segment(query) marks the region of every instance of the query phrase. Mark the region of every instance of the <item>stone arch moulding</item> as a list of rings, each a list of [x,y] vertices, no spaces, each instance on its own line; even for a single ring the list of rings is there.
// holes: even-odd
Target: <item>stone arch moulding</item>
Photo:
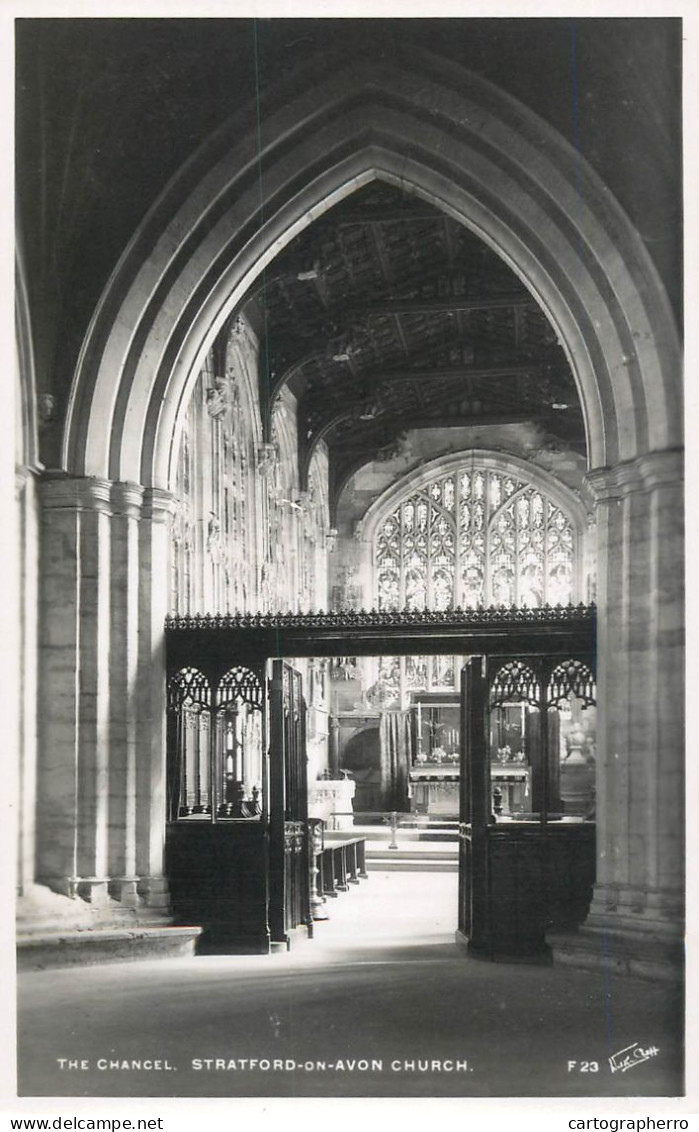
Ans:
[[[33,346],[31,319],[25,268],[21,253],[18,249],[15,261],[16,294],[15,311],[16,389],[17,401],[15,408],[17,420],[15,462],[32,469],[40,469],[38,433],[36,373]]]
[[[574,575],[575,589],[580,594],[582,590],[582,565],[587,529],[587,515],[585,507],[576,493],[548,472],[516,456],[494,450],[474,448],[441,456],[420,466],[391,485],[371,504],[357,528],[356,537],[362,547],[362,561],[365,577],[371,578],[371,595],[369,601],[373,605],[377,599],[376,582],[373,572],[375,539],[379,526],[401,499],[429,483],[436,477],[448,474],[472,460],[480,466],[521,479],[544,493],[569,516],[574,526],[578,549]]]
[[[337,69],[313,81],[312,67],[264,102],[261,141],[253,105],[209,140],[166,189],[130,243],[103,294],[84,342],[73,383],[64,437],[63,464],[67,471],[171,489],[176,425],[204,357],[217,332],[263,270],[295,235],[349,193],[376,178],[407,188],[474,230],[513,268],[550,318],[568,355],[579,390],[587,429],[589,468],[614,465],[647,452],[679,447],[682,441],[679,339],[667,297],[639,235],[597,175],[562,137],[516,100],[462,69],[418,52],[396,64],[326,60]]]
[[[421,465],[392,484],[370,505],[358,527],[357,535],[363,542],[372,543],[380,524],[396,504],[406,495],[421,488],[435,477],[447,474],[472,460],[502,474],[516,476],[545,493],[572,518],[579,536],[584,532],[586,524],[586,511],[577,494],[550,473],[523,459],[507,453],[489,449],[469,448],[459,452],[446,454]]]

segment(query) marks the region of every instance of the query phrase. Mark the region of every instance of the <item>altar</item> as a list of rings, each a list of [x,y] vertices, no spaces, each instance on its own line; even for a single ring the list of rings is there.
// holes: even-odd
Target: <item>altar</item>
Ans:
[[[458,695],[452,694],[415,693],[411,709],[413,717],[414,756],[408,779],[411,811],[417,815],[441,818],[445,820],[458,821],[460,789],[459,757],[460,739],[460,707]]]
[[[459,790],[460,778],[458,765],[433,763],[428,765],[414,766],[409,773],[409,792],[411,800],[411,811],[417,814],[435,816],[457,821],[459,812]]]
[[[347,776],[339,779],[327,779],[323,778],[309,784],[308,789],[308,813],[311,818],[321,819],[325,824],[326,829],[333,831],[351,829],[353,825],[353,800],[357,784]]]
[[[461,712],[458,695],[415,693],[411,709],[413,724],[413,756],[408,778],[411,811],[415,814],[457,821],[459,812],[460,780],[460,741]],[[496,820],[532,810],[532,768],[525,752],[528,746],[526,712],[522,703],[498,707],[492,714],[489,738],[491,813]]]

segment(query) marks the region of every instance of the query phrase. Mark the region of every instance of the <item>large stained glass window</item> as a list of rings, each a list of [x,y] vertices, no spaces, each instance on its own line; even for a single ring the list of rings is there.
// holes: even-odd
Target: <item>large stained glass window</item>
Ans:
[[[534,607],[573,601],[575,585],[576,532],[570,517],[538,487],[514,475],[472,464],[439,476],[404,497],[381,523],[375,540],[375,564],[380,610],[464,607],[501,604]]]
[[[476,458],[446,473],[437,473],[418,488],[410,488],[379,525],[374,538],[374,564],[379,610],[464,608],[493,605],[538,607],[577,600],[575,579],[579,537],[572,519],[544,490],[516,474],[497,469]],[[382,657],[378,676],[384,703],[406,707],[412,696],[421,691],[455,692],[463,657]]]

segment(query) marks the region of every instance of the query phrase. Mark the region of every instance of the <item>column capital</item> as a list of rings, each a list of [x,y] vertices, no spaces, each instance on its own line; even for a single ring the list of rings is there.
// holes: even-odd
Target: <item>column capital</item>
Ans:
[[[642,457],[638,461],[645,489],[652,490],[658,487],[668,486],[672,487],[684,483],[684,448],[650,453]]]
[[[142,514],[143,518],[150,519],[154,522],[168,523],[176,511],[177,499],[171,492],[158,488],[146,488],[143,495]]]
[[[40,476],[38,481],[41,501],[45,510],[97,511],[111,515],[124,515],[135,518],[152,517],[156,509],[169,508],[172,497],[169,493],[153,489],[149,492],[138,484],[129,482],[111,481],[94,477],[74,477],[61,472],[50,471]]]
[[[74,477],[62,472],[48,471],[38,481],[40,499],[44,510],[95,511],[111,513],[111,481],[101,479],[94,477]]]
[[[611,467],[591,469],[585,477],[584,483],[596,503],[612,502],[637,492],[649,492],[664,486],[675,486],[683,482],[684,451],[679,449],[647,453],[633,460]]]
[[[140,518],[145,490],[141,485],[128,482],[113,482],[111,486],[111,500],[113,513],[135,518]]]

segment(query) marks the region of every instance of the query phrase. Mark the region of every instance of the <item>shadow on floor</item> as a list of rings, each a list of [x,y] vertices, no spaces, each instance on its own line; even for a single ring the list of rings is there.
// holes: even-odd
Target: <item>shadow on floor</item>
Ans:
[[[295,951],[267,956],[180,959],[28,973],[19,978],[21,1096],[370,1096],[558,1097],[573,1096],[677,1096],[682,1094],[682,994],[667,987],[593,972],[483,962],[469,958],[453,942],[454,875],[394,873],[333,904],[330,921],[316,925],[316,938]],[[611,1072],[609,1058],[628,1047],[643,1048],[650,1055],[624,1072]],[[371,887],[381,899],[371,902]]]

